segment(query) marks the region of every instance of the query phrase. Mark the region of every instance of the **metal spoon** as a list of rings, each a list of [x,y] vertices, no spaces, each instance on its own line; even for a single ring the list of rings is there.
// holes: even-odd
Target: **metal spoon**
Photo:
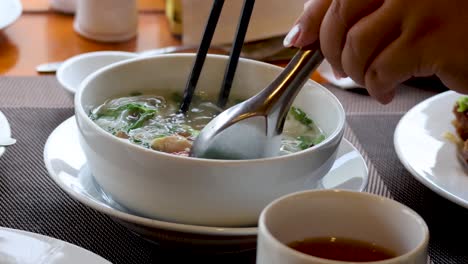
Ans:
[[[0,138],[0,147],[5,147],[10,146],[16,143],[16,139],[10,138]]]
[[[293,101],[305,82],[309,79],[310,75],[323,60],[323,56],[320,50],[320,46],[317,42],[309,46],[300,49],[281,73],[271,84],[249,99],[224,111],[206,125],[197,137],[192,146],[190,156],[202,158],[225,159],[254,159],[275,156],[279,153],[283,128],[286,116]]]

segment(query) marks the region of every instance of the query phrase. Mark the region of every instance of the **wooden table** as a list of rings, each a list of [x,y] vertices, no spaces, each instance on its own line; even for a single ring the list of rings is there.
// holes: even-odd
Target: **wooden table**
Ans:
[[[62,61],[72,56],[86,52],[104,50],[139,51],[181,44],[181,41],[170,33],[168,21],[165,14],[165,0],[138,0],[139,11],[139,21],[138,34],[135,39],[121,43],[103,43],[86,39],[77,34],[73,29],[73,16],[62,14],[50,9],[48,0],[21,0],[23,5],[23,14],[13,25],[0,32],[0,75],[9,76],[34,76],[39,74],[34,70],[37,65],[47,62]],[[325,81],[315,72],[311,78],[319,82]],[[276,64],[285,67],[285,62]]]
[[[165,0],[138,0],[139,8],[139,21],[138,36],[134,39],[126,42],[113,44],[97,42],[83,38],[74,31],[72,25],[74,17],[56,12],[50,9],[48,0],[22,0],[23,8],[23,14],[13,25],[0,32],[0,74],[10,76],[32,76],[37,75],[35,68],[38,64],[53,61],[60,61],[84,52],[103,50],[137,51],[160,47],[180,44],[180,40],[171,35],[165,13]]]

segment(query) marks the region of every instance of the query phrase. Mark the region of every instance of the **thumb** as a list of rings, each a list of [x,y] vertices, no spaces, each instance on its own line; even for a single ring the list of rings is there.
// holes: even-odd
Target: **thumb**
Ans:
[[[302,47],[313,43],[318,39],[320,30],[320,26],[325,15],[332,1],[333,0],[308,0],[304,5],[304,11],[299,17],[290,31],[286,36],[282,44],[286,47]]]

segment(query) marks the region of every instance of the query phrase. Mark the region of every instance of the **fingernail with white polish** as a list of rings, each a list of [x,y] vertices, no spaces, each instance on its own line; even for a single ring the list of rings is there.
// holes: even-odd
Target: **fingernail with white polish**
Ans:
[[[286,36],[283,41],[283,45],[286,47],[290,47],[294,44],[293,43],[297,38],[299,36],[300,28],[298,24],[296,24],[289,32]]]

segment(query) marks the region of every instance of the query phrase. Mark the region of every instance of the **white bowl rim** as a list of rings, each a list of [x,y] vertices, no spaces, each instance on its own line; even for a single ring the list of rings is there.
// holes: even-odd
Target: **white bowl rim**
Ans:
[[[74,98],[75,109],[76,115],[86,116],[82,120],[102,135],[112,140],[118,144],[123,144],[132,150],[142,152],[149,155],[154,155],[159,158],[174,159],[178,159],[182,162],[192,162],[210,164],[215,164],[227,166],[235,166],[239,164],[253,163],[274,162],[279,160],[292,159],[298,156],[304,155],[310,152],[314,152],[321,147],[329,144],[337,137],[341,135],[344,130],[346,116],[345,111],[341,103],[336,96],[327,89],[311,79],[307,81],[313,83],[316,88],[320,89],[334,100],[340,113],[337,128],[319,144],[302,151],[285,155],[265,158],[242,160],[209,159],[201,158],[180,156],[148,149],[112,135],[93,122],[85,112],[81,103],[82,93],[90,82],[103,73],[107,72],[119,67],[123,67],[130,64],[138,63],[142,61],[152,60],[162,58],[180,57],[185,58],[193,58],[196,53],[180,53],[176,54],[166,54],[135,58],[114,63],[106,66],[94,72],[83,80]],[[283,68],[272,64],[244,58],[239,60],[279,70],[283,70]],[[225,60],[229,58],[227,55],[208,54],[206,59],[220,59]]]
[[[104,57],[116,57],[118,56],[127,57],[127,59],[121,59],[124,60],[131,59],[136,57],[137,55],[136,53],[121,51],[96,51],[94,52],[90,52],[79,54],[68,59],[64,61],[62,65],[58,68],[56,73],[56,77],[58,81],[63,87],[66,91],[74,95],[78,87],[71,87],[71,86],[65,77],[64,73],[69,67],[73,67],[74,64],[84,59],[92,58],[97,59]]]

